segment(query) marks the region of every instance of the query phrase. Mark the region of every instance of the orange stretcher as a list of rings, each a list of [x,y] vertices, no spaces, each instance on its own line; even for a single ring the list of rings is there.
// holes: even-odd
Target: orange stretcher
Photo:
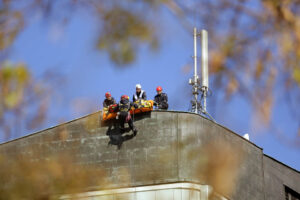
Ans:
[[[131,107],[130,112],[131,115],[145,112],[149,112],[153,110],[153,100],[141,100],[134,103],[138,105],[138,108]],[[115,110],[117,104],[113,104],[115,105],[111,105],[107,108],[103,108],[102,116],[102,120],[105,121],[109,120],[110,119],[115,119],[117,115],[117,113]]]

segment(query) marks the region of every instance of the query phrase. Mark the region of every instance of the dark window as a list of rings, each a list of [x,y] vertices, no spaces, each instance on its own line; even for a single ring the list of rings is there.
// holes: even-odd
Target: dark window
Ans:
[[[285,187],[285,192],[286,200],[300,200],[300,194],[290,188],[286,186]]]

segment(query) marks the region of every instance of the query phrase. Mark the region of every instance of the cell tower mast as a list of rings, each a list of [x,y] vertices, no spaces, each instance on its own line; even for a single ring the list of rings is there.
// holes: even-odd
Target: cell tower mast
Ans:
[[[194,57],[193,55],[194,63],[194,74],[193,78],[189,79],[189,83],[193,88],[192,92],[194,97],[192,101],[191,100],[192,106],[192,107],[191,111],[197,113],[206,115],[214,121],[215,121],[209,114],[207,111],[206,106],[206,99],[209,87],[208,72],[208,35],[206,30],[202,30],[200,34],[197,34],[197,30],[195,27],[193,36],[194,40]],[[197,36],[201,34],[201,70],[202,80],[201,85],[200,87],[200,82],[197,73]],[[199,90],[202,94],[200,102],[199,100],[198,102]],[[203,98],[203,108],[201,105],[201,101]]]

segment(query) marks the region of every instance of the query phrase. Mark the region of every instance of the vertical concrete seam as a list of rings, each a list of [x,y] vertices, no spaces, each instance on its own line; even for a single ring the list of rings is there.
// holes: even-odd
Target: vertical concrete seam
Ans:
[[[177,120],[176,125],[177,123],[176,127],[177,143],[177,178],[178,182],[180,180],[179,175],[179,150],[180,152],[179,145],[179,115],[177,112],[176,115],[177,119],[176,122]]]
[[[264,200],[266,200],[266,195],[265,192],[266,194],[265,187],[265,182],[264,167],[264,160],[263,156],[264,158],[263,150],[261,150],[262,164],[262,169],[263,183],[263,190]]]

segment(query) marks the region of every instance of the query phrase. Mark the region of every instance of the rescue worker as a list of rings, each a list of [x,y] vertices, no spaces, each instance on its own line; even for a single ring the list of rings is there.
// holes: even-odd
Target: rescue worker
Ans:
[[[135,136],[137,134],[137,130],[134,125],[129,111],[133,105],[136,109],[138,107],[137,105],[129,101],[129,97],[126,95],[122,95],[119,103],[117,106],[118,113],[118,117],[120,121],[120,127],[122,132],[124,132],[125,128],[124,127],[125,122],[127,122],[131,130],[132,130]]]
[[[116,102],[114,98],[112,97],[110,92],[106,92],[105,95],[105,100],[103,102],[103,107],[106,108],[107,108],[111,105],[116,104]]]
[[[154,99],[154,106],[155,106],[159,109],[166,109],[164,110],[168,109],[168,98],[166,93],[162,93],[162,88],[163,87],[159,86],[156,88],[157,94]]]
[[[139,100],[145,100],[147,99],[146,94],[147,93],[143,90],[140,89],[142,88],[140,84],[136,84],[136,92],[133,96],[133,102],[135,102]]]

